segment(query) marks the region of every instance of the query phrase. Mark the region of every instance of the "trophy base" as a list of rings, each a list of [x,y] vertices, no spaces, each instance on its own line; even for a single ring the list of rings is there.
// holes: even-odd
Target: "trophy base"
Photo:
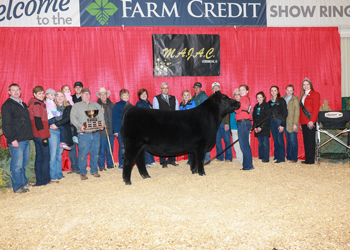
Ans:
[[[99,129],[104,128],[104,126],[103,121],[88,121],[84,123],[84,126],[86,130],[95,129]]]

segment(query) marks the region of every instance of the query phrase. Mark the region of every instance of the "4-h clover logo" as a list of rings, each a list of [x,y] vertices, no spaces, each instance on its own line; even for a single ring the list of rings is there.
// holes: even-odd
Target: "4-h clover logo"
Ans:
[[[95,0],[95,2],[92,2],[86,9],[92,16],[96,16],[96,20],[102,25],[103,25],[108,21],[109,17],[113,15],[118,9],[115,5],[107,0]]]

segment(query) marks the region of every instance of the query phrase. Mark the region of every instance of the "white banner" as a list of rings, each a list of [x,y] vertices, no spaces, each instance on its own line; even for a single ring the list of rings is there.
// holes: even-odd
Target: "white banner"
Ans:
[[[68,26],[72,27],[76,26],[80,27],[80,13],[79,0],[0,0],[0,26],[3,27],[63,27]]]
[[[309,26],[313,27],[318,26],[337,26],[350,25],[350,0],[274,0],[267,0],[266,3],[267,27],[302,27]]]

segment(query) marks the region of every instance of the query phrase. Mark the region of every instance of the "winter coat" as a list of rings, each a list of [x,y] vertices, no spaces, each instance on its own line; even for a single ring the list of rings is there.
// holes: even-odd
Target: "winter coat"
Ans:
[[[268,103],[271,111],[271,116],[272,116],[276,119],[282,120],[281,121],[281,126],[284,127],[286,123],[286,119],[288,115],[287,104],[286,106],[286,102],[283,97],[279,98],[279,102],[272,105],[273,103],[271,99]]]
[[[259,133],[255,133],[255,137],[263,136],[270,137],[270,122],[271,112],[268,103],[264,102],[261,104],[257,103],[254,108],[253,113],[253,126],[255,129],[256,125],[257,125],[265,119],[267,118],[269,118],[257,127],[260,127],[262,129]],[[258,111],[259,107],[260,109],[258,113]],[[259,116],[258,114],[259,112]]]
[[[135,106],[145,108],[151,108],[152,110],[153,106],[152,103],[148,100],[145,101],[145,100],[140,99],[136,104]]]
[[[5,101],[1,108],[2,118],[2,128],[3,132],[7,139],[7,144],[11,144],[12,142],[16,140],[20,142],[32,139],[34,137],[32,128],[30,116],[27,105],[22,101],[23,107],[13,99],[10,98]]]
[[[198,106],[204,102],[204,101],[208,99],[208,98],[207,94],[203,91],[201,91],[201,93],[197,95],[194,95],[192,98],[192,99],[195,103],[197,107]]]
[[[309,120],[305,115],[300,107],[300,124],[303,125],[307,124],[310,121],[314,122],[315,123],[318,117],[319,110],[321,106],[320,101],[320,95],[319,93],[312,90],[311,90],[306,97],[304,102],[304,106],[311,114],[311,119]]]
[[[112,112],[112,120],[113,130],[113,134],[116,133],[120,133],[120,129],[122,124],[122,121],[123,113],[125,105],[131,105],[128,101],[128,103],[122,100],[118,102],[114,105]]]
[[[113,136],[113,132],[112,117],[112,111],[114,106],[113,101],[112,103],[108,97],[107,99],[107,104],[104,105],[100,99],[98,99],[97,103],[101,105],[101,108],[103,105],[104,112],[104,118],[107,129],[108,134],[109,136]],[[105,129],[98,132],[100,133],[100,137],[106,137],[107,135],[106,131]]]
[[[70,115],[72,107],[71,105],[67,106],[66,106],[63,111],[62,118],[61,120],[57,121],[54,123],[57,127],[59,126],[63,126],[64,128],[65,142],[68,146],[72,146],[74,144],[72,138],[73,135],[72,132],[71,128],[72,126],[70,122]]]
[[[179,107],[179,110],[186,110],[191,109],[196,107],[196,103],[192,100],[190,100],[185,106],[182,101],[180,105]]]
[[[289,133],[296,132],[296,133],[298,132],[298,128],[300,112],[299,101],[297,97],[298,96],[293,95],[291,99],[288,103],[287,105],[288,115],[286,119],[286,131]],[[294,124],[297,125],[297,128],[294,132],[293,130],[293,126]],[[283,99],[287,96],[285,95],[284,97],[283,95]]]
[[[30,117],[32,125],[33,133],[35,138],[42,138],[40,139],[50,138],[50,135],[49,126],[46,108],[46,104],[44,102],[32,97],[28,102]]]

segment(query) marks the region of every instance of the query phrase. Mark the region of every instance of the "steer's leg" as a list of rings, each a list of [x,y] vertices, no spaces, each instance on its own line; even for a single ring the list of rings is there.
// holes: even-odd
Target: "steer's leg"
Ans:
[[[138,155],[136,159],[136,164],[138,168],[140,174],[144,179],[147,178],[151,178],[148,173],[147,168],[146,170],[145,159],[145,149],[142,149]]]
[[[190,153],[191,165],[190,167],[192,174],[197,174],[198,172],[197,165],[196,156],[195,158],[196,154],[193,152]]]
[[[204,149],[203,151],[196,151],[195,155],[196,157],[196,161],[198,168],[198,174],[201,176],[205,175],[204,167],[204,163],[205,153],[206,153]]]
[[[136,158],[139,153],[140,149],[139,149],[132,147],[125,147],[125,153],[123,171],[123,179],[126,185],[131,185],[131,181],[130,181],[132,169],[134,164],[136,160]]]

